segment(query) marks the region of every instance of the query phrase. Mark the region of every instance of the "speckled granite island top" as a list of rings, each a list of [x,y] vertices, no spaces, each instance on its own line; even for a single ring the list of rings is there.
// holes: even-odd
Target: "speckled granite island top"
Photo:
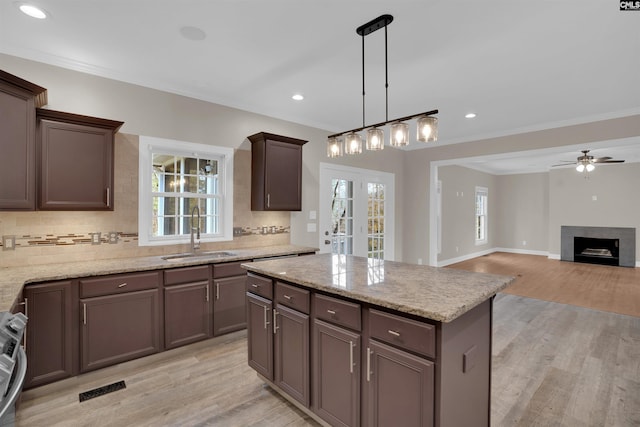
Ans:
[[[443,322],[451,322],[473,308],[507,287],[514,281],[513,277],[402,263],[369,259],[347,255],[321,254],[296,258],[260,261],[242,264],[247,270],[311,288],[430,319]]]
[[[280,245],[246,249],[235,249],[223,250],[232,254],[228,256],[212,258],[203,257],[190,259],[186,258],[170,262],[159,256],[107,259],[51,264],[47,264],[19,267],[6,267],[0,268],[0,312],[10,310],[13,304],[22,292],[24,285],[31,283],[86,277],[164,269],[195,265],[248,260],[267,257],[294,255],[303,253],[316,252],[318,248],[305,247],[293,245]]]

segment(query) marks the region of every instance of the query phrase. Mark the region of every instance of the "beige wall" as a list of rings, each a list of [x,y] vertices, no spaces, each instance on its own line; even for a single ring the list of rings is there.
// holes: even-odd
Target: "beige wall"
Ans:
[[[497,197],[498,207],[495,218],[496,230],[496,247],[526,251],[545,252],[549,250],[548,238],[549,234],[549,173],[536,173],[534,174],[506,175],[497,176],[495,197]]]

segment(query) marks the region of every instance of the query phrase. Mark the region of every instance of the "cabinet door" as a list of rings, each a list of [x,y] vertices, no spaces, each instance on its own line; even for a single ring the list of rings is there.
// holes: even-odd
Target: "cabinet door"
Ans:
[[[36,386],[69,377],[74,375],[73,353],[72,284],[71,280],[37,285],[28,285],[24,291],[26,313],[28,317],[27,328],[25,332],[25,346],[28,362],[25,383],[25,388]]]
[[[41,163],[39,208],[43,210],[113,210],[113,130],[101,128],[41,119],[39,123],[39,134],[41,147]]]
[[[245,289],[246,275],[221,279],[214,279],[214,300],[213,317],[214,337],[219,335],[246,328],[246,298]]]
[[[164,290],[165,318],[165,348],[169,349],[211,337],[212,326],[210,294],[210,286],[208,280],[199,282],[167,287]]]
[[[80,300],[80,305],[82,322],[81,329],[81,371],[91,370],[155,353],[161,350],[159,293],[158,289],[84,299]]]
[[[333,426],[358,426],[360,422],[360,335],[322,321],[315,319],[313,332],[314,348],[313,376],[314,390],[314,411],[322,418]]]
[[[307,407],[310,403],[309,372],[309,316],[281,305],[277,305],[273,318],[274,330],[274,369],[275,373],[274,382],[292,397]]]
[[[267,141],[265,160],[266,164],[265,173],[266,210],[280,210],[297,211],[301,210],[301,190],[302,168],[302,146],[278,141]]]
[[[0,82],[0,210],[35,210],[35,177],[36,117],[33,95],[10,85]]]
[[[273,335],[271,323],[272,309],[272,302],[256,295],[247,292],[247,321],[248,331],[247,335],[248,343],[248,364],[260,374],[269,380],[273,380]]]
[[[383,426],[430,427],[434,425],[434,363],[413,355],[407,352],[370,340],[367,350],[367,356],[369,373],[365,373],[368,390],[367,414],[368,418],[367,426]]]

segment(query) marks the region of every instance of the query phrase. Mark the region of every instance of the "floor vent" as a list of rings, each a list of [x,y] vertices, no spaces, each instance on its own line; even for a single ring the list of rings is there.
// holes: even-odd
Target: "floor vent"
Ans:
[[[79,401],[81,402],[97,397],[116,391],[127,388],[124,381],[120,381],[115,383],[84,392],[79,394]]]

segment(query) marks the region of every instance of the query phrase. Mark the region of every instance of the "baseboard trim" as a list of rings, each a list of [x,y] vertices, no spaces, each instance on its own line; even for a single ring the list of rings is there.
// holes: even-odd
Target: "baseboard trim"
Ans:
[[[528,250],[513,248],[493,248],[477,252],[476,252],[458,257],[440,261],[438,261],[437,267],[443,267],[475,258],[497,252],[504,252],[520,254],[543,256],[548,256],[550,259],[552,255],[545,251]]]
[[[531,250],[511,248],[494,248],[494,252],[503,252],[520,254],[533,255],[550,257],[550,254],[546,251]]]

